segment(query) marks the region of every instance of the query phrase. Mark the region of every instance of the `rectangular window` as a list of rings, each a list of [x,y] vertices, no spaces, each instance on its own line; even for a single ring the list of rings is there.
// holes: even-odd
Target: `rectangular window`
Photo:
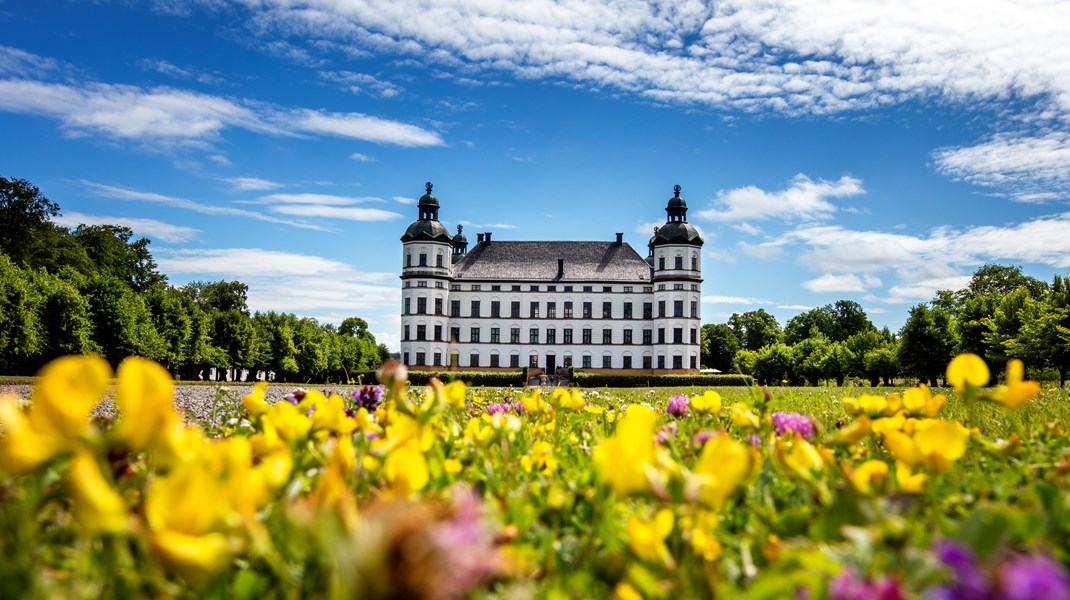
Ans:
[[[491,317],[496,318],[500,317],[500,301],[491,301]]]
[[[407,253],[406,258],[406,267],[411,267],[412,265],[412,255]]]
[[[417,287],[422,288],[426,288],[427,286],[427,282],[422,280],[417,282]]]
[[[535,301],[530,303],[530,318],[539,318],[539,302]]]
[[[530,328],[529,331],[529,343],[534,344],[539,344],[539,330],[536,328]]]
[[[673,357],[673,369],[682,369],[683,367],[682,356],[677,355]]]
[[[511,328],[510,337],[511,343],[516,344],[520,343],[520,328],[513,327],[515,328]]]
[[[573,357],[570,355],[566,355],[563,360],[563,366],[567,368],[567,367],[571,367],[573,364]]]
[[[438,254],[437,256],[436,254],[436,267],[440,268],[444,267],[443,258],[442,254]]]
[[[633,292],[633,287],[631,286],[624,286],[623,290],[625,293],[629,293]]]
[[[573,318],[573,303],[570,301],[566,301],[564,304],[564,318],[569,319]]]
[[[642,368],[645,369],[651,369],[652,367],[651,357],[649,356],[644,356],[642,360]]]
[[[586,355],[582,357],[582,368],[591,368],[592,358],[591,356],[587,355]]]
[[[512,285],[511,287],[511,291],[521,291],[521,286],[519,285]]]
[[[664,344],[665,342],[665,328],[659,328],[658,331],[658,344]]]
[[[632,319],[633,317],[632,306],[632,302],[625,302],[623,305],[623,319]]]
[[[422,252],[419,256],[419,266],[423,267],[427,266],[427,254]]]
[[[629,355],[623,357],[623,368],[626,369],[631,369],[632,367],[632,357]]]
[[[582,317],[585,319],[590,319],[592,311],[592,302],[584,302],[582,306]]]
[[[612,344],[612,329],[608,328],[603,329],[602,344]]]
[[[510,367],[513,368],[519,368],[519,355],[515,354],[514,354],[510,356]]]
[[[546,332],[546,344],[556,344],[556,330],[552,328],[548,328]]]
[[[510,314],[511,318],[520,318],[520,301],[513,301],[510,306],[511,310]]]
[[[481,289],[481,285],[479,284],[475,284],[471,285],[471,290],[474,291],[480,291]]]
[[[612,302],[603,302],[602,313],[602,319],[608,319],[612,318]]]
[[[643,309],[643,319],[652,319],[653,317],[652,306],[652,302],[644,302]]]
[[[416,330],[416,337],[417,341],[426,341],[426,325],[417,325]]]
[[[623,333],[623,343],[626,345],[631,345],[633,342],[633,335],[631,329],[625,329]]]
[[[539,367],[538,366],[538,356],[536,355],[530,355],[529,360],[529,366],[535,368]]]
[[[658,317],[663,319],[666,315],[666,301],[662,300],[658,302]]]
[[[410,334],[410,326],[406,324],[403,328],[403,340],[409,340]]]
[[[501,290],[501,286],[499,285],[492,285],[491,288],[492,291],[499,291]]]
[[[676,291],[680,291],[684,290],[684,284],[680,283],[677,283],[673,284],[673,290]]]
[[[675,300],[674,302],[673,317],[684,317],[684,304],[682,300]]]
[[[470,331],[470,342],[475,343],[480,342],[480,328],[476,327],[472,327]]]
[[[452,317],[460,317],[460,300],[451,300],[451,304],[450,315]]]
[[[643,291],[644,289],[644,293],[652,293],[653,291],[653,286],[644,286]]]
[[[470,356],[470,367],[478,367],[479,365],[479,354],[477,353],[472,353]]]
[[[404,351],[403,356],[403,364],[407,365],[411,364],[409,361],[409,353]]]
[[[537,285],[534,285],[530,286],[530,291],[534,292],[538,292],[540,289],[541,288]]]
[[[450,332],[450,341],[457,344],[460,340],[460,327],[451,327]]]
[[[443,289],[445,288],[444,283],[440,281],[436,281],[435,284],[435,288],[438,289]]]
[[[490,367],[496,368],[500,366],[499,363],[499,355],[497,354],[492,354],[490,357]]]
[[[443,329],[442,325],[434,325],[434,341],[442,341],[442,337]]]
[[[425,366],[426,354],[423,352],[416,352],[416,366]]]
[[[691,328],[690,331],[690,344],[694,345],[698,343],[697,340],[697,329],[695,328]]]
[[[490,331],[490,339],[491,343],[500,343],[500,328],[494,327]]]
[[[584,328],[582,331],[582,344],[592,344],[592,330],[589,328]]]
[[[698,301],[691,301],[690,305],[691,313],[691,318],[698,318]]]
[[[411,302],[411,298],[407,297],[403,301],[403,314],[410,314]]]
[[[678,270],[682,270],[683,268],[683,257],[679,256],[677,256],[676,258],[675,256],[675,261],[674,268]]]
[[[693,271],[697,271],[698,269],[698,258],[694,256],[691,259],[691,270]]]
[[[683,344],[683,328],[673,328],[673,344]]]
[[[433,366],[442,366],[441,363],[441,359],[442,355],[441,352],[437,352],[433,353]]]
[[[573,330],[570,328],[565,328],[563,331],[563,344],[573,344]]]
[[[449,363],[451,367],[459,367],[459,353],[451,353],[449,358],[451,363]]]
[[[461,287],[460,284],[451,284],[450,286],[450,290],[453,291],[460,291]]]
[[[612,362],[611,356],[607,355],[602,357],[602,368],[607,369],[611,368],[611,360]]]
[[[583,286],[583,291],[586,292],[593,292],[593,286]]]
[[[660,256],[659,261],[659,270],[665,270],[665,258]]]
[[[652,345],[652,331],[649,329],[644,329],[642,333],[642,341],[643,345]]]
[[[573,290],[573,286],[564,286],[564,291],[567,292],[572,292]]]
[[[696,363],[696,358],[695,356],[691,356],[689,360],[690,366],[689,368],[693,370],[697,368]]]
[[[613,289],[612,286],[603,286],[603,292],[610,293],[614,290]]]
[[[417,300],[417,314],[425,314],[427,311],[427,298],[423,297],[419,297]]]
[[[547,302],[547,309],[546,314],[547,318],[556,318],[556,302]]]
[[[657,369],[665,369],[665,357],[663,356],[658,356],[657,365],[658,365]]]
[[[471,317],[480,317],[480,300],[471,300]]]
[[[443,298],[435,298],[434,306],[436,315],[443,315]]]
[[[552,285],[548,286],[547,290],[551,292],[556,292],[557,290],[557,286],[555,285]]]

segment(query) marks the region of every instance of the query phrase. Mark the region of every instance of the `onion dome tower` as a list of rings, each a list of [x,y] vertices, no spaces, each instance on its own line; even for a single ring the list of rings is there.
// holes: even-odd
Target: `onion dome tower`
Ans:
[[[466,237],[462,232],[462,225],[458,224],[457,227],[457,232],[452,239],[452,245],[453,251],[452,262],[458,261],[467,251],[468,242]]]
[[[700,336],[701,266],[701,249],[704,241],[696,228],[687,222],[687,203],[681,195],[681,186],[675,185],[673,197],[669,199],[666,207],[667,221],[657,229],[649,244],[652,254],[648,259],[653,270],[652,281],[654,285],[655,323],[658,333],[654,354],[658,359],[658,368],[683,369],[699,369]]]
[[[453,240],[443,225],[438,221],[439,201],[432,193],[432,182],[426,182],[426,192],[418,201],[418,219],[409,225],[401,239],[403,244],[401,340],[402,362],[407,365],[426,365],[441,364],[447,350],[444,333],[448,320],[444,307],[448,305],[448,292],[452,263]]]

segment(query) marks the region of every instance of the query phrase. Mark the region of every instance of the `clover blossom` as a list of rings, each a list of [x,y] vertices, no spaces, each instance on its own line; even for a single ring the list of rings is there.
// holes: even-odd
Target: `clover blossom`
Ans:
[[[496,404],[491,404],[486,407],[485,411],[487,415],[491,415],[508,412],[511,408],[511,405],[507,403],[494,403]]]
[[[971,549],[957,542],[944,540],[937,544],[935,552],[940,561],[950,568],[953,578],[947,583],[928,590],[925,597],[930,600],[992,600],[996,599],[1019,600],[1042,598],[1049,600],[1070,600],[1070,576],[1060,564],[1049,557],[1038,555],[1017,555],[1004,559],[1001,564],[990,570],[983,567]]]
[[[384,385],[380,384],[375,386],[365,385],[359,390],[354,390],[352,393],[354,401],[358,408],[365,408],[369,413],[375,411],[378,407],[385,389]]]
[[[775,412],[771,416],[776,435],[783,435],[789,431],[793,431],[805,439],[809,440],[813,436],[814,430],[813,422],[807,417],[798,413]]]
[[[675,396],[671,396],[668,401],[666,407],[666,414],[675,418],[684,418],[689,416],[688,399],[680,395]]]
[[[873,580],[867,577],[860,578],[848,567],[842,571],[830,584],[828,592],[830,600],[900,600],[906,597],[893,577],[886,577],[879,580]]]

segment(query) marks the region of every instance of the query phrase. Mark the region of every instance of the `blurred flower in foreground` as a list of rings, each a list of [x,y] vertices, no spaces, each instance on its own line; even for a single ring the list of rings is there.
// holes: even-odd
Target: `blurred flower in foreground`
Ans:
[[[987,385],[990,378],[990,374],[987,364],[977,354],[965,353],[957,356],[949,363],[946,373],[947,382],[961,393],[966,387],[979,388]]]
[[[981,564],[971,549],[957,542],[944,540],[937,544],[935,551],[938,559],[949,568],[952,576],[949,582],[928,590],[924,596],[929,600],[1035,600],[1070,600],[1070,576],[1062,565],[1049,557],[1038,555],[1015,555],[1005,559],[991,571]]]
[[[814,430],[813,422],[807,417],[798,413],[774,412],[771,417],[776,435],[783,435],[788,432],[792,431],[804,438],[808,440],[813,436]]]
[[[670,397],[666,405],[666,414],[675,418],[683,418],[689,416],[688,401],[686,397],[678,395]]]
[[[898,582],[892,577],[886,577],[875,581],[868,578],[858,577],[850,568],[846,568],[830,583],[828,592],[830,600],[901,600],[905,597],[899,586]]]
[[[615,435],[601,442],[593,451],[593,459],[602,475],[618,494],[624,495],[644,491],[650,486],[644,467],[653,461],[655,447],[654,426],[657,416],[653,409],[643,405],[631,404],[627,409],[623,418],[618,422]]]
[[[1039,382],[1024,380],[1024,366],[1021,360],[1013,359],[1008,362],[1006,372],[1006,384],[997,386],[990,392],[989,397],[1009,408],[1015,409],[1019,408],[1038,395],[1040,391]]]

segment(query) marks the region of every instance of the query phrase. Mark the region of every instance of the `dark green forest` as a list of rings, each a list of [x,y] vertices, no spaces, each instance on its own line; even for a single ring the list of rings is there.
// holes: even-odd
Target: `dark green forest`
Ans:
[[[208,375],[210,368],[274,372],[277,380],[300,382],[348,381],[349,374],[377,368],[389,355],[385,346],[377,343],[363,318],[349,317],[336,326],[289,314],[272,312],[249,314],[246,285],[237,281],[197,282],[172,287],[154,262],[147,238],[136,238],[129,228],[116,225],[81,225],[73,229],[59,226],[51,220],[61,213],[59,205],[45,197],[37,187],[25,180],[0,178],[0,375],[30,375],[53,358],[68,354],[100,354],[114,366],[131,354],[154,359],[185,380]]]
[[[823,382],[841,385],[849,378],[860,378],[875,386],[901,378],[936,384],[943,378],[946,365],[957,354],[969,352],[983,357],[992,373],[1002,373],[1009,358],[1022,358],[1033,378],[1059,381],[1060,387],[1065,383],[1070,365],[1070,280],[1055,274],[1050,284],[1023,274],[1020,267],[988,264],[978,268],[966,289],[940,291],[932,301],[912,306],[907,320],[898,332],[876,328],[856,301],[843,300],[804,312],[790,319],[783,327],[764,309],[732,315],[727,322],[702,326],[703,364],[727,372],[741,372],[753,375],[760,381],[773,384],[816,385]]]

